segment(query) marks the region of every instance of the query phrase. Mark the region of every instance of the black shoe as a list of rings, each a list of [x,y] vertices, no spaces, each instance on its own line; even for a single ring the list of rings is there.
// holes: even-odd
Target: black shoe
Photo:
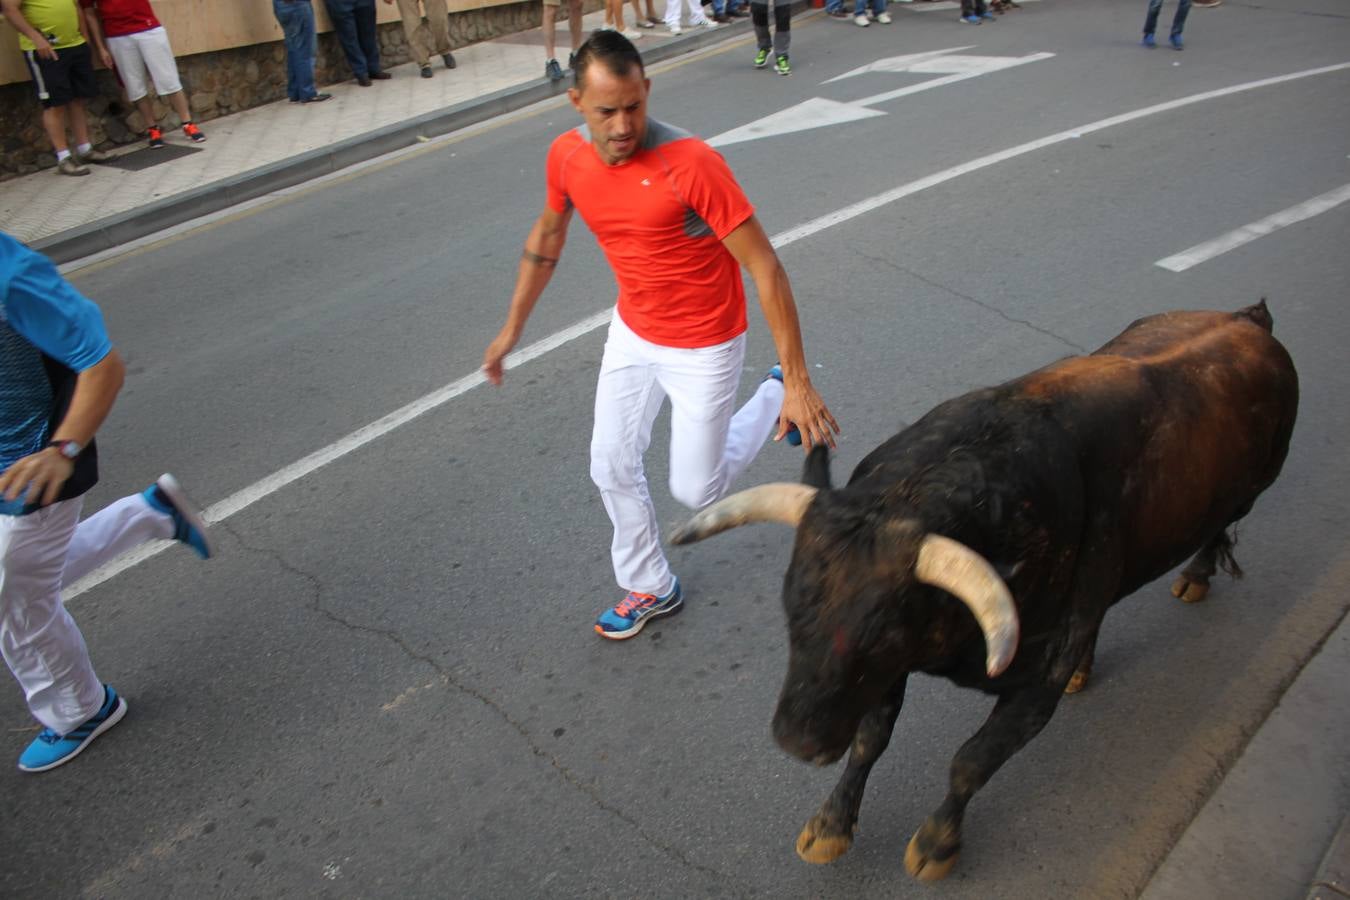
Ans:
[[[360,86],[365,87],[369,87],[373,84],[370,78],[366,76],[357,76],[357,82]]]
[[[447,52],[441,55],[444,63],[444,64],[447,69],[456,69],[457,64],[451,52]]]
[[[752,14],[748,10],[742,7],[727,12],[730,17],[737,18],[743,18],[748,17]]]
[[[720,24],[725,24],[730,22],[731,20],[729,16],[725,14],[716,14],[711,18],[716,22]]]
[[[302,103],[309,103],[325,101],[332,98],[333,95],[329,93],[320,92],[309,98],[299,101]]]
[[[372,73],[368,76],[374,80],[388,80],[392,79],[392,75],[390,73],[383,71]]]
[[[573,71],[575,68],[576,55],[575,52],[570,52],[568,60],[568,68]]]
[[[545,72],[546,77],[552,82],[560,81],[564,78],[564,74],[557,60],[555,59],[550,59],[546,61]]]
[[[432,69],[430,65],[426,65],[421,67],[420,74],[422,78],[433,78],[433,73]]]

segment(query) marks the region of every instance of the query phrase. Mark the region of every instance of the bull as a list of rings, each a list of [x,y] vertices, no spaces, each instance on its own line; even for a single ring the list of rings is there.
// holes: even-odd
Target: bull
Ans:
[[[807,862],[828,863],[850,849],[868,773],[888,745],[911,671],[938,676],[997,697],[989,717],[952,759],[946,798],[913,835],[905,854],[906,869],[919,880],[940,880],[957,862],[964,811],[975,793],[1048,723],[1063,695],[1086,685],[1102,620],[1111,605],[1189,559],[1171,591],[1188,603],[1203,599],[1218,565],[1239,578],[1230,529],[1276,478],[1285,460],[1297,412],[1299,382],[1290,356],[1272,334],[1273,321],[1264,301],[1236,312],[1171,312],[1140,319],[1094,353],[1065,359],[1020,378],[944,402],[862,459],[843,488],[831,487],[828,452],[818,447],[807,457],[802,484],[768,484],[743,491],[706,508],[671,536],[683,545],[743,524],[771,520],[796,527],[795,546],[782,588],[790,641],[788,668],[773,720],[773,736],[786,753],[822,766],[850,756],[835,790],[799,834],[796,851]]]

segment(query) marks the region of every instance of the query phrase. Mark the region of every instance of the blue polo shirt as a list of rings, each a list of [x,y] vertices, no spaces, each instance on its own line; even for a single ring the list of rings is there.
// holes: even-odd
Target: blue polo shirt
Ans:
[[[0,231],[0,472],[21,458],[41,450],[69,402],[76,375],[101,361],[112,349],[99,308],[65,281],[48,259]],[[96,460],[92,444],[76,463],[76,471],[61,494],[63,500],[88,490],[96,480]],[[0,514],[14,515],[32,511],[18,500],[8,504],[0,498]]]

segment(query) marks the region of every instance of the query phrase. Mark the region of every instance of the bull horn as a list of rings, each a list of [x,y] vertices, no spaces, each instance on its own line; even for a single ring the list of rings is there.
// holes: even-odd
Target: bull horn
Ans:
[[[805,510],[817,492],[817,488],[794,483],[770,483],[745,490],[725,498],[707,507],[699,512],[671,536],[672,544],[681,545],[696,542],[728,529],[755,522],[778,522],[797,527]]]
[[[936,535],[928,535],[922,541],[914,567],[917,580],[944,589],[969,607],[983,631],[987,649],[987,671],[990,677],[995,677],[1007,668],[1016,652],[1020,629],[1018,615],[1009,590],[992,566],[974,550],[952,539]]]

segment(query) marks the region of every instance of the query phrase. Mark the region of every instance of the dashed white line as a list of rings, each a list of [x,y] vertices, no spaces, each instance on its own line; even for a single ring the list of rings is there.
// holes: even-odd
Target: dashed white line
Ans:
[[[1155,265],[1178,273],[1286,227],[1328,211],[1350,200],[1350,185],[1345,185],[1244,226],[1212,240],[1201,243],[1181,252],[1157,261]]]

